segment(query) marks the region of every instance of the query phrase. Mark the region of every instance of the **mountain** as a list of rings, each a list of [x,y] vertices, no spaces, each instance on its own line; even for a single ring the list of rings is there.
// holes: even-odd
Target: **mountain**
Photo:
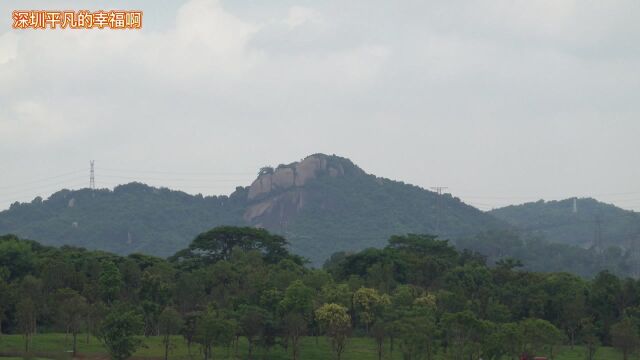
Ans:
[[[261,227],[286,236],[291,244],[292,251],[308,258],[317,265],[337,251],[354,251],[369,247],[383,247],[391,234],[429,233],[452,239],[470,236],[479,232],[508,227],[505,223],[447,194],[442,195],[411,185],[368,174],[349,160],[335,155],[314,154],[292,164],[262,168],[251,186],[239,187],[229,196],[202,196],[134,183],[119,186],[114,189],[59,191],[45,200],[38,198],[29,203],[15,203],[7,210],[0,212],[0,234],[11,233],[52,245],[72,245],[124,254],[138,252],[166,257],[187,246],[196,234],[219,225],[248,225]]]
[[[527,233],[539,236],[550,242],[571,245],[575,245],[585,248],[597,247],[601,249],[611,246],[616,246],[626,249],[636,249],[640,243],[640,214],[633,211],[625,210],[609,204],[603,203],[591,198],[575,199],[575,212],[574,208],[574,199],[568,199],[560,201],[539,201],[496,209],[488,212],[492,215]]]
[[[440,195],[415,186],[368,174],[346,158],[316,154],[294,163],[273,168],[265,168],[248,189],[246,210],[243,219],[251,225],[260,226],[285,235],[291,241],[293,251],[316,260],[326,258],[338,250],[354,251],[369,247],[384,247],[390,235],[410,233],[430,233],[453,239],[474,234],[480,231],[507,227],[504,223],[448,194]]]

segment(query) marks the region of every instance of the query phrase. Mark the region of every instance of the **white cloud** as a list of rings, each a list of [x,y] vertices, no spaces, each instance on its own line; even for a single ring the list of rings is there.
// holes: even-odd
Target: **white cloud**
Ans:
[[[175,12],[162,15],[170,20],[139,31],[8,31],[0,35],[0,148],[18,153],[26,141],[36,156],[65,169],[68,158],[95,158],[134,169],[147,160],[165,169],[213,164],[222,168],[241,165],[248,171],[265,164],[294,160],[311,152],[324,151],[352,157],[370,171],[424,185],[442,183],[461,190],[468,186],[491,195],[492,187],[513,175],[510,168],[526,174],[527,164],[536,164],[535,172],[511,181],[514,191],[537,187],[544,193],[557,179],[544,172],[544,163],[555,163],[563,139],[576,146],[561,159],[580,163],[580,182],[561,191],[583,191],[612,183],[605,177],[593,179],[596,168],[578,155],[589,152],[602,133],[596,126],[580,127],[581,122],[617,118],[602,148],[614,165],[634,162],[632,154],[640,151],[633,135],[640,110],[636,97],[640,89],[639,2],[591,3],[568,1],[487,1],[463,4],[451,2],[326,1],[310,7],[209,0],[188,0]],[[622,192],[636,185],[639,175],[629,170],[614,176]],[[22,174],[25,160],[2,162],[8,173]],[[425,158],[419,166],[405,161],[407,153]],[[154,22],[163,10],[145,11],[147,23]],[[87,151],[79,154],[59,145],[70,143]],[[568,129],[575,129],[577,136],[564,137]],[[630,148],[623,153],[619,143]]]
[[[165,58],[155,59],[159,62],[189,69],[194,72],[205,72],[217,69],[219,73],[231,73],[235,74],[244,70],[253,63],[258,54],[247,48],[248,41],[259,29],[258,25],[245,21],[227,12],[217,0],[192,0],[184,5],[180,10],[177,17],[175,30],[157,37],[152,44],[161,48]]]
[[[268,25],[242,19],[226,10],[218,0],[189,0],[176,13],[175,26],[164,31],[131,32],[75,31],[6,33],[0,37],[0,49],[6,49],[0,56],[0,78],[5,80],[0,89],[6,96],[0,100],[3,109],[0,135],[5,145],[26,140],[44,146],[69,137],[110,132],[112,128],[144,128],[161,124],[175,124],[176,119],[167,117],[169,113],[179,117],[188,114],[202,121],[203,115],[211,111],[210,104],[192,99],[210,97],[219,106],[237,109],[248,98],[253,103],[268,109],[270,100],[282,95],[288,101],[297,96],[312,98],[314,93],[323,94],[328,87],[340,91],[362,88],[377,76],[388,55],[388,49],[379,45],[359,45],[316,54],[294,53],[283,56],[250,45],[252,38]],[[293,25],[320,21],[320,15],[310,8],[292,7],[283,21]],[[264,101],[258,98],[260,93],[266,94]],[[311,92],[301,93],[300,88]]]
[[[300,6],[293,6],[288,9],[288,14],[284,22],[289,28],[289,29],[293,29],[306,24],[322,24],[324,21],[322,15],[316,10],[311,8]]]
[[[1,66],[15,59],[17,55],[17,40],[15,34],[9,32],[0,36],[0,66]]]
[[[49,143],[57,141],[68,134],[68,128],[60,126],[60,119],[59,114],[55,113],[51,109],[40,103],[33,101],[21,101],[14,104],[11,109],[9,117],[5,118],[0,117],[0,132],[5,142],[10,142],[15,144],[34,143],[38,144]]]

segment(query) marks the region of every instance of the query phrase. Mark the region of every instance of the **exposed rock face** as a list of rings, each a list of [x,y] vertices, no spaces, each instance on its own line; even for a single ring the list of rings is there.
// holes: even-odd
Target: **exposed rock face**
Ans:
[[[269,193],[272,189],[272,174],[267,174],[258,177],[252,184],[249,190],[248,199],[251,200],[256,198],[262,194]]]
[[[258,177],[252,184],[249,189],[248,200],[255,200],[263,197],[272,192],[286,190],[295,187],[302,187],[309,181],[323,174],[327,174],[333,177],[344,175],[344,168],[340,163],[329,167],[326,155],[312,155],[299,162],[284,166],[280,166],[272,173],[265,174]]]
[[[272,177],[272,186],[276,188],[285,189],[292,187],[295,183],[295,170],[291,168],[283,168],[276,170]]]
[[[317,173],[327,168],[327,163],[326,158],[322,157],[322,158],[312,156],[305,159],[301,162],[296,165],[295,168],[296,172],[295,183],[296,186],[304,186],[305,183],[317,177]]]
[[[319,154],[310,156],[299,162],[280,166],[272,172],[261,175],[250,186],[247,199],[251,204],[244,213],[244,219],[253,225],[277,230],[291,216],[296,214],[303,208],[305,195],[304,186],[311,181],[321,176],[328,176],[333,177],[344,176],[345,170],[343,164],[338,161],[330,161],[331,157]]]
[[[303,189],[295,188],[268,199],[265,199],[248,207],[244,214],[244,219],[249,222],[254,226],[261,227],[276,231],[281,231],[291,217],[298,213],[302,208],[305,195]]]

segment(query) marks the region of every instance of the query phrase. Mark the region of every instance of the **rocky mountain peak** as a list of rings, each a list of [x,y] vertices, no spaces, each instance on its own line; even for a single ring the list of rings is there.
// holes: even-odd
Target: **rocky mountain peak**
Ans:
[[[266,167],[261,170],[259,176],[251,185],[249,189],[248,196],[249,201],[259,200],[273,193],[277,193],[294,188],[302,187],[310,181],[322,176],[328,176],[333,177],[344,176],[346,172],[356,167],[349,160],[335,156],[331,156],[323,154],[315,154],[307,157],[300,161],[285,165],[280,165],[276,168]]]

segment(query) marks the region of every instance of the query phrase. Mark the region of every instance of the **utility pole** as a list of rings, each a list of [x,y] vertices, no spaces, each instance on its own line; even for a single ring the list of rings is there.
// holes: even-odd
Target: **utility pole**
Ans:
[[[95,190],[95,178],[94,165],[95,161],[91,159],[90,164],[90,184],[89,188],[92,190]]]
[[[436,227],[436,234],[434,235],[440,235],[440,227],[442,212],[442,198],[443,190],[448,189],[448,187],[438,186],[434,187],[429,188],[436,192],[438,196],[437,197],[436,210],[437,208]]]

